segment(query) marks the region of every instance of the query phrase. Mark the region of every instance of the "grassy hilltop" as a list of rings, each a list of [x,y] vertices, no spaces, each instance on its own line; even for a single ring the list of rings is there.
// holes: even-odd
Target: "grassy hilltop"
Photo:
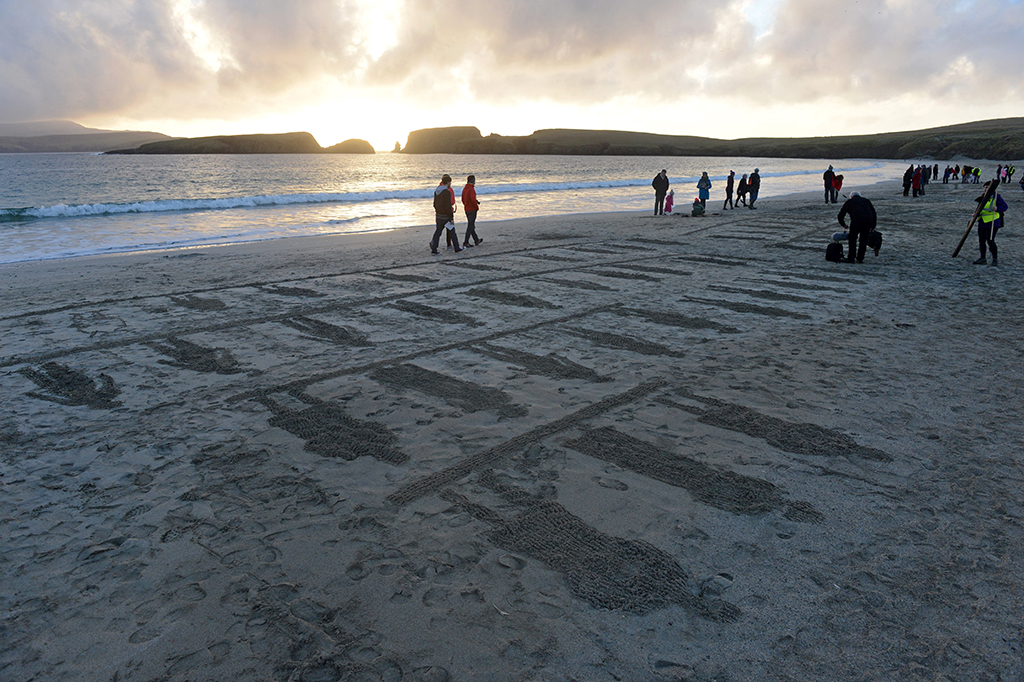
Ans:
[[[493,134],[483,137],[477,127],[438,128],[412,131],[401,153],[536,154],[698,156],[754,156],[792,158],[869,158],[892,159],[931,158],[942,160],[958,157],[999,160],[1024,158],[1024,118],[1007,118],[947,126],[923,130],[865,135],[803,138],[750,138],[729,140],[692,136],[679,136],[621,131],[597,131],[562,129],[539,130],[528,136],[504,136]]]

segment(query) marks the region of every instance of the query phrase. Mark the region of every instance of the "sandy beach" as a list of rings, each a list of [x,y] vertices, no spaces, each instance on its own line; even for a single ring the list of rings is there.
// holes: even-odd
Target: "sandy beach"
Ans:
[[[977,266],[977,234],[951,259],[981,186],[930,184],[925,198],[906,198],[894,182],[858,189],[874,202],[885,243],[862,264],[829,263],[823,256],[839,210],[816,193],[758,201],[758,210],[722,210],[717,189],[703,218],[620,213],[488,222],[484,203],[477,228],[485,243],[460,254],[429,255],[430,227],[225,247],[0,266],[0,482],[0,679],[15,681],[276,681],[1015,680],[1024,678],[1022,612],[1024,388],[1024,195],[1016,183],[1001,189],[1011,208],[999,237],[1000,267]]]

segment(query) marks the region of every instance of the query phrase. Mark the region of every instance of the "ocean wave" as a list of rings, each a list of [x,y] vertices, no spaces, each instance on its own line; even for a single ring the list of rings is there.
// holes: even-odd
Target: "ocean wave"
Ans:
[[[246,196],[202,199],[176,199],[123,203],[59,204],[43,207],[12,208],[0,209],[0,223],[55,218],[68,218],[128,214],[209,211],[326,203],[368,203],[395,200],[430,200],[433,195],[433,187],[412,189],[392,189],[357,192],[328,192]],[[650,179],[619,179],[484,185],[477,187],[478,195],[500,195],[545,192],[643,187],[649,185]],[[765,177],[795,176],[815,174],[819,171],[797,171],[784,173],[765,173]],[[696,182],[698,177],[672,178],[673,184]],[[725,176],[712,176],[712,180],[723,180]],[[866,167],[852,170],[868,170],[872,167]]]

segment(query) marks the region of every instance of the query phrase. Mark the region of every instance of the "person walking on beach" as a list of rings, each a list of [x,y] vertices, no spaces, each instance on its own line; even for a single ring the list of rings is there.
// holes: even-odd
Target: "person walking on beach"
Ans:
[[[431,253],[435,255],[439,254],[438,248],[441,232],[454,231],[454,215],[456,208],[454,192],[451,187],[452,180],[449,174],[444,174],[439,185],[434,192],[433,203],[435,211],[436,225],[435,232],[430,243]],[[458,247],[458,241],[456,235],[454,251],[459,254],[463,249]],[[450,222],[453,226],[452,230],[448,230],[447,226]]]
[[[832,164],[828,168],[823,174],[824,191],[825,203],[836,203],[835,197],[833,194],[833,184],[835,176]]]
[[[733,200],[734,185],[735,175],[734,171],[730,170],[726,183],[726,198],[723,207],[723,211],[727,208],[735,208]]]
[[[743,174],[738,184],[736,202],[738,204],[742,203],[743,206],[747,206],[746,197],[748,190],[747,174]]]
[[[706,203],[710,196],[710,190],[712,186],[712,183],[706,171],[705,170],[697,183],[698,195],[701,205],[701,206],[706,208]]]
[[[756,202],[758,196],[760,185],[760,180],[759,169],[755,168],[754,172],[750,176],[748,183],[749,202],[748,209],[755,209],[754,203]]]
[[[986,264],[986,245],[991,252],[992,256],[991,266],[998,266],[997,254],[998,250],[995,241],[996,232],[1002,226],[1005,212],[1009,208],[997,191],[982,207],[978,217],[978,228],[980,256],[973,264]],[[974,200],[980,204],[984,199],[985,192]],[[991,185],[992,180],[984,184],[985,191]]]
[[[850,218],[850,225],[848,229],[848,240],[849,256],[843,260],[849,263],[862,263],[867,247],[867,236],[875,229],[877,222],[877,215],[872,203],[857,192],[853,192],[848,200],[843,205],[837,217],[841,227],[846,228],[845,218],[848,214]]]
[[[463,244],[463,248],[479,245],[483,240],[478,237],[475,228],[475,223],[479,208],[479,202],[477,198],[475,187],[475,175],[469,175],[467,178],[467,183],[462,190],[461,195],[461,199],[464,206],[464,210],[467,220],[467,227]],[[472,237],[474,243],[469,243]]]
[[[654,215],[664,215],[664,200],[670,186],[670,182],[667,176],[667,170],[663,169],[652,181],[652,186],[655,191],[655,206]]]

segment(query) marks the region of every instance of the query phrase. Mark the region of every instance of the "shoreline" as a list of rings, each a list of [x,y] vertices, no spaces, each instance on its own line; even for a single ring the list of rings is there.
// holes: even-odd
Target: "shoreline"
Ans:
[[[977,236],[952,260],[978,189],[931,185],[924,200],[904,198],[898,180],[858,190],[875,203],[885,243],[861,265],[828,263],[823,256],[839,212],[815,191],[703,217],[591,214],[479,223],[484,243],[461,254],[429,255],[429,227],[161,253],[81,258],[1,266],[0,413],[0,533],[5,539],[1,604],[7,636],[0,667],[12,679],[82,680],[303,679],[515,680],[800,679],[1016,678],[1024,673],[1017,648],[1024,534],[1019,444],[1024,441],[1023,367],[1012,360],[1024,352],[1024,212],[1012,194],[997,267],[973,265]]]
[[[433,224],[421,224],[358,232],[340,232],[321,234],[269,238],[213,244],[202,244],[182,246],[169,246],[161,248],[127,248],[122,251],[66,256],[56,256],[0,263],[0,268],[25,264],[37,264],[56,261],[71,261],[83,259],[98,259],[152,255],[168,255],[178,252],[198,251],[208,249],[240,248],[281,241],[309,239],[351,239],[358,240],[360,237],[409,230],[434,230]],[[533,216],[495,221],[483,220],[481,224],[514,220],[526,221],[576,217],[625,215],[639,216],[645,213],[634,211],[606,211],[604,212],[554,214]],[[815,194],[815,191],[804,191],[772,196],[762,196],[759,201],[777,201],[804,200]],[[865,187],[880,187],[895,181],[884,180]]]

